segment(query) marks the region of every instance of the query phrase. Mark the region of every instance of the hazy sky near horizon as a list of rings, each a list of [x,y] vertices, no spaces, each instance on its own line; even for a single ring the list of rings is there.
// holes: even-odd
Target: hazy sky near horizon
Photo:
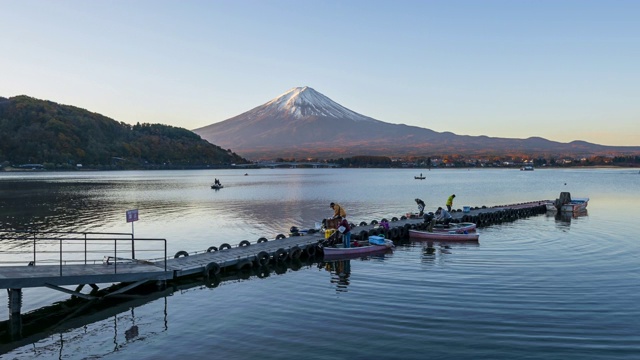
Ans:
[[[385,122],[418,126],[441,132],[515,138],[538,136],[561,142],[580,140],[607,145],[640,146],[640,1],[559,0],[441,1],[228,0],[172,1],[0,0],[0,97],[24,95],[79,107],[128,123],[158,123],[193,129],[228,119],[264,103],[294,87],[309,86],[351,110]]]

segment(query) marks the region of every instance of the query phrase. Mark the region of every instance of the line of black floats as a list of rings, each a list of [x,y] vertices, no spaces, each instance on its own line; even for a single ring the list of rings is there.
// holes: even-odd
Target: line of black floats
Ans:
[[[279,248],[272,253],[261,251],[254,256],[249,256],[223,268],[216,261],[209,264],[203,269],[206,275],[218,275],[221,271],[236,270],[241,270],[264,267],[270,264],[281,264],[289,260],[312,259],[322,254],[322,246],[318,242],[310,244]],[[521,208],[507,209],[492,209],[482,208],[482,212],[472,215],[465,215],[452,219],[453,223],[470,222],[475,223],[479,228],[502,223],[546,213],[546,205],[540,205]],[[369,236],[383,236],[394,241],[408,239],[410,229],[419,230],[426,230],[428,222],[405,223],[400,225],[393,226],[393,222],[408,219],[403,216],[399,218],[393,217],[390,223],[385,217],[379,221],[374,220],[369,224],[360,221],[359,226],[374,225],[368,230],[352,231],[352,240],[367,240]],[[206,252],[222,251],[233,247],[229,244],[224,242],[219,247],[213,246],[209,247]],[[289,237],[302,235],[296,228],[292,227]],[[174,259],[190,255],[185,251],[180,251],[175,254]],[[250,241],[242,240],[237,247],[246,247],[251,245]],[[257,240],[257,243],[268,242],[268,238],[262,237]],[[285,234],[279,234],[274,238],[277,240],[286,238]],[[315,233],[314,229],[308,229],[307,234]],[[357,230],[357,226],[352,223],[352,229]],[[385,223],[389,226],[380,226]]]

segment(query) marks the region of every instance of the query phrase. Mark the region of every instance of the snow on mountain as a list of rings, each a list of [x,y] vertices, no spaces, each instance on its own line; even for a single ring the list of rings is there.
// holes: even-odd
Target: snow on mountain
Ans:
[[[307,86],[293,88],[272,100],[250,111],[255,112],[259,115],[277,112],[283,114],[287,114],[297,119],[301,119],[312,116],[321,117],[327,117],[352,120],[354,121],[379,122],[379,121],[355,112],[339,104],[322,94]]]

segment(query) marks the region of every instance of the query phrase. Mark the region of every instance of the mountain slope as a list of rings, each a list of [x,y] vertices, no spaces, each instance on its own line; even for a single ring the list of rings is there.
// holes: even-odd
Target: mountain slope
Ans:
[[[54,167],[69,167],[78,163],[91,167],[114,168],[137,168],[158,165],[175,168],[211,166],[219,166],[225,164],[247,162],[243,158],[208,142],[186,129],[157,124],[139,124],[132,126],[83,109],[32,98],[25,96],[19,96],[6,99],[0,97],[0,162],[7,161],[14,164],[32,163],[49,164]]]
[[[432,154],[437,155],[449,154],[478,155],[525,153],[532,155],[586,155],[612,153],[640,153],[640,147],[611,147],[576,141],[566,144],[535,137],[524,139],[495,138],[484,136],[466,136],[445,132],[441,133],[419,127],[387,123],[356,113],[336,103],[308,86],[293,89],[262,105],[224,121],[193,130],[203,138],[224,147],[232,147],[240,154],[253,159],[283,157],[303,158],[308,157],[321,158],[360,155],[382,155],[391,156]]]

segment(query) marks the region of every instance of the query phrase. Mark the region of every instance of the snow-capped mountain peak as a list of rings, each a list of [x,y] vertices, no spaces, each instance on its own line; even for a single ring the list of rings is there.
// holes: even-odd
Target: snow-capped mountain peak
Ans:
[[[260,112],[283,112],[298,119],[310,116],[327,117],[345,119],[349,119],[355,121],[372,121],[376,122],[377,120],[371,118],[360,114],[346,108],[308,86],[296,87],[291,89],[260,107]]]

